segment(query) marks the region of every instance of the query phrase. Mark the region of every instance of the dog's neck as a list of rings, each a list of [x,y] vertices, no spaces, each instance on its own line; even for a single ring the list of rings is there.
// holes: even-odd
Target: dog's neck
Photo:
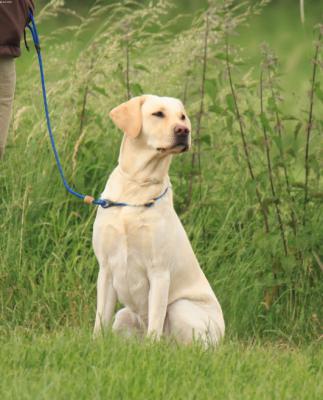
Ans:
[[[133,139],[129,138],[125,135],[123,139],[120,151],[118,168],[120,173],[125,179],[140,186],[147,186],[156,185],[163,186],[168,179],[168,173],[171,161],[171,155],[164,156],[157,153],[155,149],[144,148],[140,142],[140,139]]]
[[[170,184],[168,173],[171,161],[171,155],[158,154],[156,150],[148,148],[142,145],[139,138],[134,140],[124,136],[121,146],[118,165],[110,176],[102,196],[111,200],[131,203],[136,204],[144,204],[160,195]]]

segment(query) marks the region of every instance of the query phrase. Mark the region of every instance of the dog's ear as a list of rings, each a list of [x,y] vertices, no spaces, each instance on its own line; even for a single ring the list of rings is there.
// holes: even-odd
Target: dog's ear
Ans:
[[[141,107],[145,100],[145,96],[139,96],[131,99],[112,109],[109,115],[117,127],[124,131],[124,133],[133,138],[137,137],[141,131],[142,123]]]

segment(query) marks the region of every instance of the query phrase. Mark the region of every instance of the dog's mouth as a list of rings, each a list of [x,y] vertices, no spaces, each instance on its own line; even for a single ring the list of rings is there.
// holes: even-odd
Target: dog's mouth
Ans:
[[[185,152],[189,150],[189,146],[188,143],[177,143],[170,147],[161,147],[157,148],[157,151],[161,153],[166,153],[168,154],[173,153],[171,154],[181,153]]]

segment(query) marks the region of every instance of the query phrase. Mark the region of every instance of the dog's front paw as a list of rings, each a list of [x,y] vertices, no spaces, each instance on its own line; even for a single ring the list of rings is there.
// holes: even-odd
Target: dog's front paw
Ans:
[[[146,337],[147,339],[152,341],[155,342],[159,342],[161,338],[161,334],[157,332],[154,330],[152,331],[148,331]]]
[[[104,336],[104,330],[101,324],[95,324],[92,335],[92,339],[94,340]]]

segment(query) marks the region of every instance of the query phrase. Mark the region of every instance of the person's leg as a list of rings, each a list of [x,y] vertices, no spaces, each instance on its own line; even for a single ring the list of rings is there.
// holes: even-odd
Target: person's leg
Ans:
[[[15,87],[16,82],[15,59],[10,57],[6,58],[0,58],[0,159],[3,157],[8,134],[11,116],[14,97]]]

